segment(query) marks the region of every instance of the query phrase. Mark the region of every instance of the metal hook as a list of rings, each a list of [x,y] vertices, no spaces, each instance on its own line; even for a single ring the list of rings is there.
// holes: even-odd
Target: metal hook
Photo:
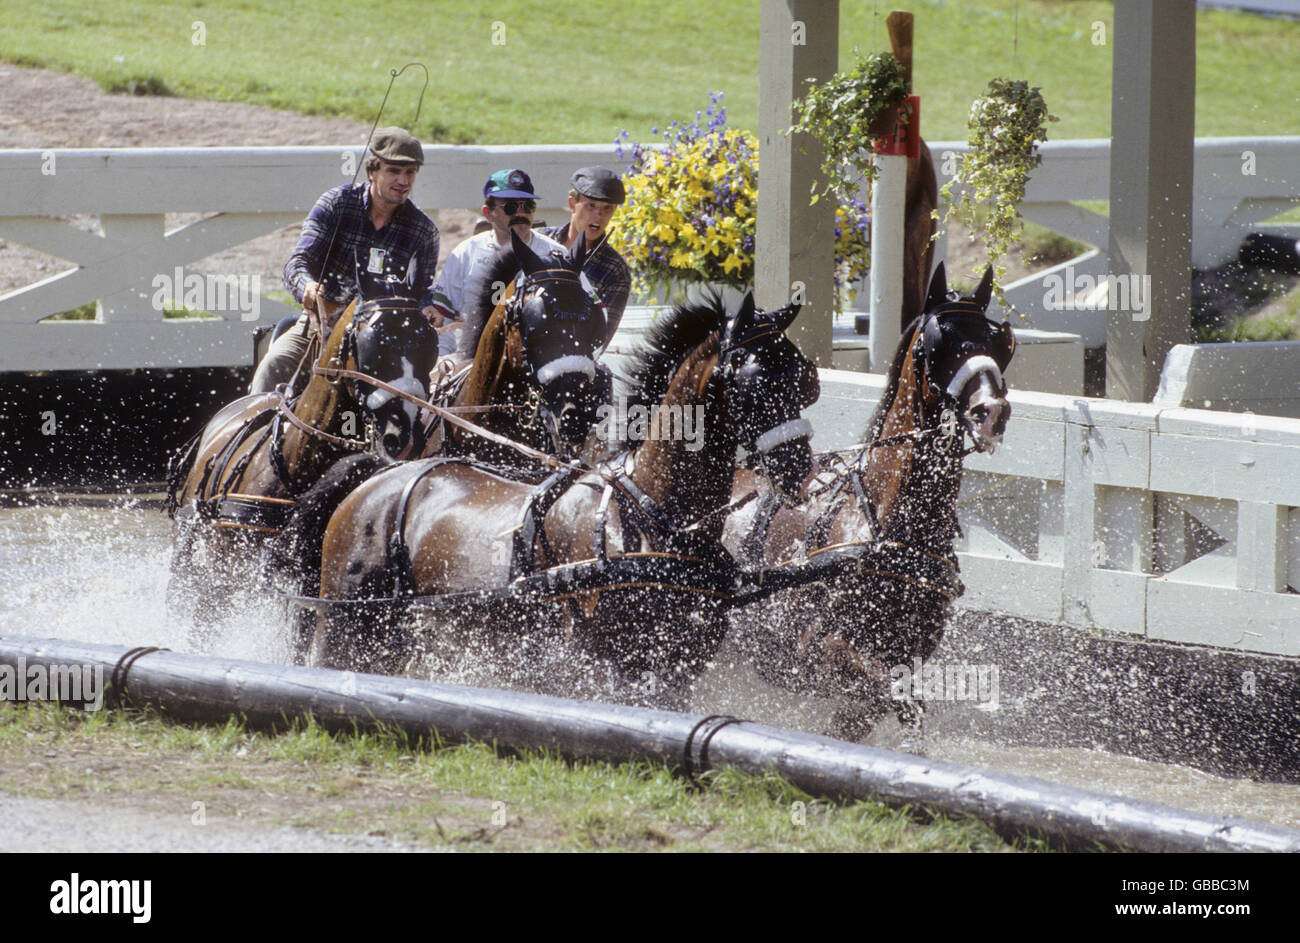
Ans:
[[[425,80],[418,99],[416,113],[411,125],[411,133],[415,135],[415,130],[422,107],[423,98],[429,83],[429,70],[422,62],[410,62],[403,66],[400,70],[390,69],[390,82],[367,137],[366,147],[368,150],[375,130],[383,113],[386,103],[396,79],[411,66],[417,66],[425,71]],[[356,181],[356,172],[352,181]]]
[[[425,78],[417,103],[417,107],[414,118],[411,124],[411,130],[412,134],[416,134],[416,128],[422,108],[422,102],[430,80],[430,76],[428,68],[421,62],[410,62],[405,65],[399,70],[390,70],[390,88],[395,79],[412,66],[417,66],[424,70]]]

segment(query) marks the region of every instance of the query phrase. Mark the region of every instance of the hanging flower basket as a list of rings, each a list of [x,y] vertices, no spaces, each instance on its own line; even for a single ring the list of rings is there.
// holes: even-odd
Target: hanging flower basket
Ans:
[[[900,110],[896,108],[887,108],[880,111],[870,122],[867,129],[869,138],[874,141],[893,138],[898,128],[900,117]]]
[[[973,236],[982,236],[995,269],[995,292],[1000,303],[1007,304],[1000,284],[1006,268],[998,262],[1016,242],[1024,226],[1019,210],[1031,172],[1042,163],[1038,146],[1047,140],[1047,122],[1060,120],[1049,113],[1039,88],[1022,81],[994,78],[983,95],[972,102],[969,119],[969,150],[962,160],[955,175],[940,191],[948,207],[943,223],[951,216],[969,227]],[[954,201],[954,191],[961,187],[965,192],[960,201]]]
[[[795,101],[794,108],[797,119],[790,132],[810,134],[823,145],[824,156],[821,168],[827,182],[820,193],[814,191],[813,202],[821,195],[834,192],[842,201],[856,195],[861,178],[871,182],[877,175],[872,157],[875,141],[893,138],[899,123],[907,120],[910,85],[898,60],[890,53],[877,53],[860,60],[852,71],[837,73],[824,83],[814,84],[803,98]]]
[[[673,122],[661,133],[665,143],[656,147],[632,143],[631,165],[624,176],[628,200],[610,226],[610,245],[622,254],[632,269],[634,295],[676,301],[699,296],[687,287],[701,284],[745,290],[753,283],[759,174],[757,139],[748,132],[728,127],[721,93],[713,93],[707,111],[697,112],[694,123]],[[852,198],[836,207],[835,224],[836,285],[844,285],[859,280],[869,267],[869,222],[865,205]],[[617,140],[620,158],[630,133],[623,131]]]

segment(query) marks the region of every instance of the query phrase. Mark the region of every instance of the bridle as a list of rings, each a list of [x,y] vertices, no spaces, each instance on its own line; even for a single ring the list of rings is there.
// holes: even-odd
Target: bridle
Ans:
[[[922,394],[913,397],[913,417],[917,427],[908,432],[884,438],[874,437],[862,450],[856,465],[861,471],[871,450],[909,443],[917,446],[934,437],[941,452],[950,453],[960,459],[985,449],[960,407],[960,395],[972,378],[982,373],[990,378],[994,390],[1001,398],[1006,396],[1008,387],[997,361],[987,353],[975,354],[962,360],[950,376],[942,376],[937,358],[944,342],[941,320],[978,318],[980,325],[992,324],[982,307],[969,301],[955,299],[926,313],[917,328],[911,348],[913,363],[920,365],[919,389],[930,391],[934,405],[928,407]],[[939,420],[932,424],[926,421],[926,408],[938,410]],[[968,436],[971,444],[963,445]],[[1014,353],[1014,337],[1010,350]]]
[[[811,438],[813,431],[811,421],[803,417],[788,419],[762,431],[755,430],[755,417],[741,414],[739,444],[750,456],[757,456],[756,466],[771,479],[767,463],[770,453],[781,445],[802,437]],[[737,359],[742,355],[757,356],[762,345],[755,345],[756,341],[772,336],[784,339],[784,332],[772,321],[765,321],[750,328],[738,336],[729,339],[719,350],[717,372],[725,385],[730,386],[738,374]],[[800,362],[803,367],[811,366]]]
[[[524,373],[533,378],[525,410],[530,414],[523,421],[524,426],[539,427],[551,435],[553,448],[561,452],[562,423],[544,392],[551,383],[567,374],[580,374],[590,385],[596,380],[597,366],[593,356],[580,353],[563,354],[538,364],[527,340],[533,331],[546,329],[563,331],[563,325],[590,320],[593,313],[600,314],[601,337],[608,321],[604,305],[581,285],[581,272],[567,268],[551,267],[528,273],[504,305],[505,330],[515,329],[521,337],[520,351]],[[583,307],[576,311],[560,309],[556,294],[546,290],[551,284],[573,289],[582,298]],[[540,299],[542,325],[529,323],[528,304]],[[598,344],[592,344],[593,355]]]

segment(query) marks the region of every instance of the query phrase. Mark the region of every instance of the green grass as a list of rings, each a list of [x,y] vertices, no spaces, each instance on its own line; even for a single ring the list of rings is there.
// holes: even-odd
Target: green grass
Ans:
[[[322,0],[307,11],[287,0],[252,2],[104,0],[95,4],[50,0],[8,17],[0,42],[0,60],[77,72],[111,90],[247,102],[369,122],[383,97],[391,69],[417,59],[427,64],[431,79],[416,132],[429,141],[488,144],[604,143],[625,128],[644,141],[650,129],[703,108],[708,91],[723,90],[733,125],[757,127],[758,0],[707,3],[679,0],[635,4],[597,0],[574,7],[521,0],[441,0],[436,5],[410,0]],[[1063,120],[1050,129],[1056,139],[1107,136],[1109,127],[1113,8],[1100,0],[982,0],[976,3],[918,0],[908,6],[916,14],[915,86],[923,101],[923,132],[929,140],[964,139],[968,104],[996,74],[1041,85],[1050,109]],[[1198,10],[1196,134],[1203,135],[1275,135],[1300,133],[1292,71],[1280,67],[1300,45],[1300,22]],[[888,45],[882,20],[889,5],[845,2],[840,7],[840,62],[848,63],[855,45],[865,53]],[[384,120],[407,124],[414,113],[422,78],[413,68],[393,91]],[[1105,45],[1093,44],[1095,21],[1105,25]],[[504,44],[493,45],[495,23],[504,24]],[[195,22],[203,23],[205,44],[194,45]]]
[[[94,321],[97,317],[97,302],[89,302],[74,309],[52,315],[40,320],[45,321]],[[169,304],[163,307],[163,318],[171,320],[184,319],[221,320],[219,315]]]
[[[402,735],[332,735],[309,723],[280,734],[253,733],[234,721],[221,726],[181,726],[144,713],[102,711],[93,715],[36,704],[23,707],[0,705],[0,765],[20,769],[19,757],[46,754],[40,773],[26,773],[26,794],[67,797],[83,792],[98,796],[164,792],[238,806],[247,794],[286,796],[291,808],[287,823],[351,833],[378,833],[425,844],[551,850],[974,851],[1044,850],[1041,841],[1023,841],[1010,846],[978,820],[931,815],[922,810],[894,810],[876,802],[835,803],[810,797],[775,775],[751,776],[729,771],[706,774],[698,789],[655,765],[570,762],[547,753],[504,757],[482,744],[417,749]],[[127,771],[96,780],[81,773],[87,764],[107,769],[124,754],[129,761],[172,761],[165,774]],[[509,844],[489,822],[499,808],[516,830]],[[363,806],[305,800],[357,799],[362,793],[381,798]],[[77,759],[64,765],[57,759],[66,753]],[[5,790],[23,787],[10,777]]]

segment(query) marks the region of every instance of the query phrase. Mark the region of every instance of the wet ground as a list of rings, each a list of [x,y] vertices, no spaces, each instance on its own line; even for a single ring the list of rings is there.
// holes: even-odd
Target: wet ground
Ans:
[[[170,523],[160,509],[139,504],[122,507],[50,506],[0,509],[0,569],[7,591],[0,598],[0,633],[66,638],[125,645],[153,645],[265,661],[287,661],[288,651],[281,606],[252,594],[231,600],[215,634],[199,646],[183,626],[168,617],[165,601],[170,551]],[[1088,789],[1120,794],[1209,813],[1236,815],[1300,829],[1300,786],[1224,778],[1184,766],[1151,762],[1097,750],[1022,746],[932,733],[904,742],[901,729],[892,721],[873,734],[873,745],[905,748],[938,759],[1000,769]],[[765,723],[825,733],[834,705],[826,700],[776,690],[762,681],[750,666],[748,654],[729,641],[720,654],[719,665],[702,677],[689,706],[693,711],[730,714]],[[460,682],[490,678],[492,673],[471,671],[446,679]]]

